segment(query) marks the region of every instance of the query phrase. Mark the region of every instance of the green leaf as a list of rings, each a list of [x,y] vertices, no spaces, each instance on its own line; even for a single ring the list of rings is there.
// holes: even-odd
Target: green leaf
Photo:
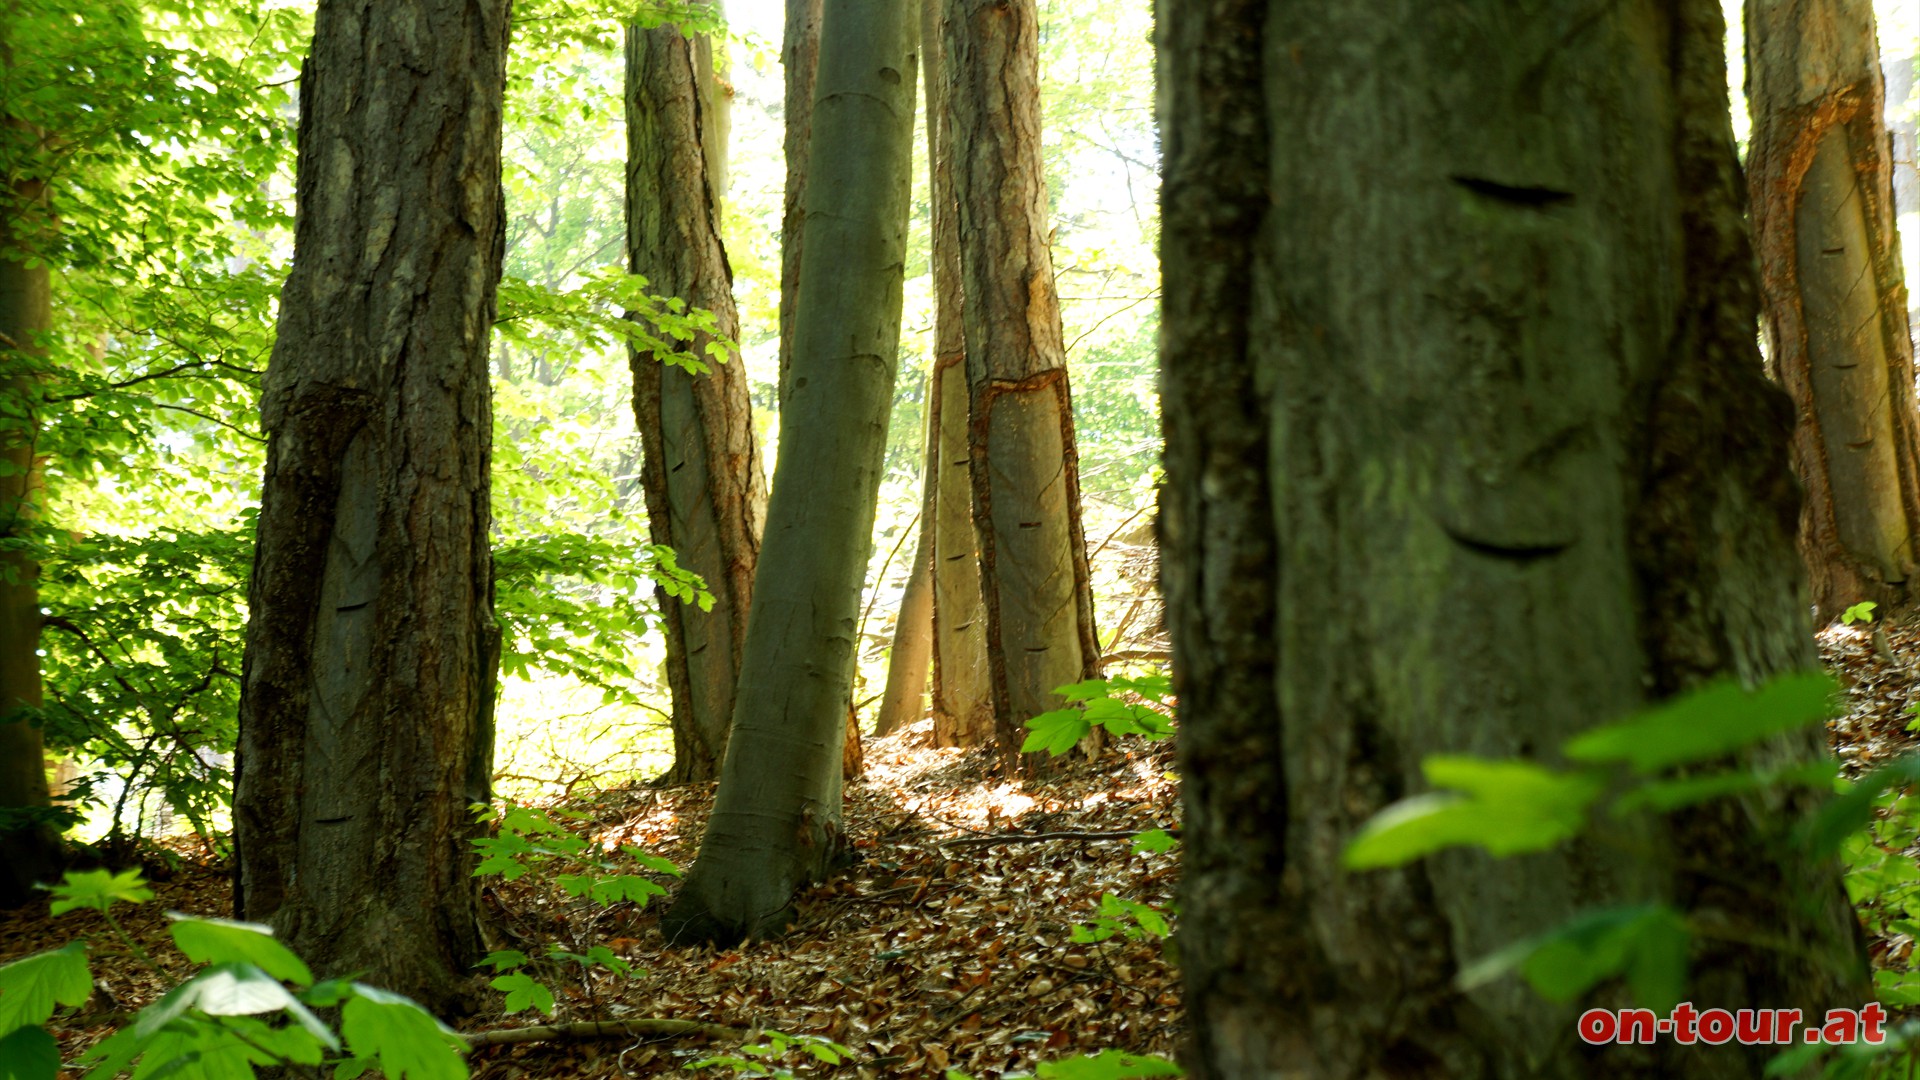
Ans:
[[[1843,624],[1848,625],[1858,622],[1873,623],[1873,611],[1879,606],[1873,601],[1862,601],[1849,606],[1843,612],[1841,617]]]
[[[213,964],[240,963],[256,965],[274,978],[286,980],[302,986],[310,986],[314,980],[311,970],[300,958],[272,937],[271,929],[263,925],[220,919],[182,916],[170,913],[174,921],[170,930],[176,944],[184,954],[196,962]]]
[[[1605,776],[1590,772],[1561,773],[1523,761],[1498,761],[1468,757],[1430,756],[1422,764],[1431,782],[1460,792],[1434,792],[1405,799],[1379,812],[1361,828],[1344,853],[1346,866],[1356,869],[1395,866],[1452,846],[1475,845],[1498,857],[1548,849],[1574,835],[1585,823],[1587,809],[1605,788]]]
[[[22,1027],[0,1039],[0,1080],[56,1080],[61,1062],[58,1044],[51,1034],[38,1026]]]
[[[22,1028],[38,1026],[51,1017],[57,1004],[78,1007],[91,995],[92,987],[83,943],[73,942],[59,950],[35,954],[0,967],[0,1036]]]
[[[516,972],[495,977],[489,985],[506,993],[503,1011],[510,1014],[536,1008],[550,1017],[555,1013],[555,1001],[551,989],[523,973]]]
[[[1066,753],[1086,735],[1090,727],[1086,714],[1078,708],[1069,707],[1042,713],[1026,721],[1025,726],[1031,731],[1021,746],[1021,753],[1029,753],[1044,749],[1054,756]]]
[[[1747,769],[1727,770],[1673,780],[1650,781],[1627,792],[1611,808],[1617,816],[1643,809],[1666,812],[1718,798],[1782,784],[1826,786],[1832,780],[1833,768],[1829,763],[1817,761],[1775,772],[1763,772]]]
[[[1091,679],[1055,688],[1053,692],[1069,702],[1083,702],[1110,696],[1110,689],[1108,679]]]
[[[1798,841],[1817,854],[1831,854],[1848,837],[1866,828],[1873,815],[1875,801],[1890,788],[1920,783],[1920,758],[1907,757],[1899,759],[1859,778],[1843,793],[1825,803],[1798,831]]]
[[[523,966],[529,961],[529,957],[523,952],[518,950],[498,950],[488,954],[477,966],[491,966],[497,971],[502,971]]]
[[[1640,773],[1721,757],[1779,733],[1823,721],[1833,714],[1834,681],[1825,674],[1808,672],[1778,677],[1749,692],[1732,680],[1719,681],[1647,709],[1626,720],[1586,732],[1566,744],[1566,755],[1575,761],[1597,762],[1625,761]]]
[[[590,890],[593,899],[604,905],[611,905],[624,900],[644,905],[651,896],[665,895],[665,888],[647,878],[635,875],[614,875],[594,882]]]
[[[1132,839],[1133,850],[1137,853],[1164,853],[1177,845],[1178,841],[1163,829],[1155,828],[1140,833]]]
[[[466,1046],[460,1037],[408,998],[356,982],[356,996],[342,1008],[342,1030],[353,1057],[375,1059],[390,1080],[465,1080],[469,1074],[462,1056]]]
[[[284,986],[261,969],[251,964],[230,963],[209,967],[167,993],[162,999],[141,1012],[135,1026],[136,1039],[150,1039],[172,1021],[193,1008],[212,1016],[238,1016],[302,1008]]]
[[[671,860],[650,853],[634,845],[623,845],[621,849],[646,869],[676,877],[682,876],[682,871]]]
[[[1128,1054],[1115,1050],[1104,1050],[1099,1053],[1041,1063],[1035,1073],[1043,1080],[1130,1080],[1134,1078],[1160,1076],[1185,1076],[1184,1071],[1175,1063],[1156,1056]]]
[[[1604,909],[1583,914],[1546,933],[1514,943],[1464,967],[1455,980],[1460,990],[1472,990],[1517,968],[1540,995],[1554,1002],[1570,1002],[1605,978],[1624,974],[1638,1005],[1664,1012],[1682,998],[1690,937],[1681,914],[1665,905],[1653,904]]]
[[[139,903],[152,899],[154,894],[145,884],[139,868],[116,873],[103,870],[65,873],[61,884],[51,887],[55,898],[51,906],[51,915],[58,916],[79,908],[105,911],[115,902]]]

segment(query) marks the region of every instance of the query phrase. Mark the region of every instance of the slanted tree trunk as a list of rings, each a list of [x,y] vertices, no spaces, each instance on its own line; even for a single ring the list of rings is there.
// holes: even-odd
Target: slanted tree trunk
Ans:
[[[666,779],[674,784],[714,779],[724,755],[758,551],[760,520],[767,494],[753,438],[747,374],[738,359],[697,377],[646,352],[632,356],[635,412],[643,448],[641,476],[653,542],[673,547],[681,566],[702,576],[715,602],[707,613],[656,590],[665,626],[675,759]],[[671,25],[648,30],[629,26],[627,41],[628,163],[626,193],[629,269],[649,278],[650,290],[714,312],[721,337],[739,339],[731,273],[720,231],[725,92],[717,83],[710,40],[687,37]],[[704,335],[687,346],[695,355],[706,356]]]
[[[323,974],[349,975],[406,993],[436,1012],[460,1011],[480,948],[468,804],[489,798],[492,705],[498,654],[488,535],[491,423],[487,354],[504,238],[500,162],[507,0],[338,0],[321,5],[302,81],[296,248],[263,391],[262,417],[269,440],[250,607],[236,774],[237,907],[243,918],[268,922]]]
[[[897,614],[882,702],[875,723],[875,736],[886,736],[917,721],[922,716],[932,647],[933,598],[932,593],[932,528],[924,508],[918,520],[914,555]],[[929,494],[934,490],[930,476],[937,468],[930,423],[923,463],[923,490]]]
[[[1035,0],[948,0],[943,36],[948,132],[954,164],[969,405],[971,474],[986,627],[985,650],[992,689],[997,738],[1003,753],[1014,754],[1025,734],[1023,721],[1060,703],[1053,689],[1097,674],[1098,651],[1083,530],[1068,377],[1050,250],[1040,133],[1037,15]]]
[[[28,254],[46,249],[36,241],[45,212],[43,183],[15,178],[0,178],[7,196],[0,208],[0,401],[8,406],[0,411],[0,541],[22,540],[31,527],[40,487],[31,402],[36,372],[45,359],[38,339],[51,328],[50,270],[44,261],[29,266]],[[43,703],[39,658],[41,619],[37,590],[38,566],[28,553],[9,546],[0,550],[0,812],[49,808],[50,799],[39,713]],[[43,823],[21,822],[0,830],[0,908],[21,907],[36,896],[31,886],[55,876],[62,858],[58,833]]]
[[[944,102],[949,92],[942,42],[945,0],[921,0],[921,18],[930,176],[931,264],[935,298],[935,346],[927,393],[929,456],[923,522],[932,531],[933,621],[933,666],[931,698],[934,746],[980,747],[994,742],[992,687],[987,668],[986,641],[987,622],[981,599],[980,546],[973,514],[965,334],[961,319],[964,303],[953,171],[952,125]]]
[[[1572,1032],[1580,1007],[1628,1003],[1612,985],[1580,1004],[1553,1006],[1511,980],[1464,993],[1453,985],[1460,966],[1586,909],[1662,898],[1715,927],[1693,944],[1692,1000],[1820,1009],[1869,999],[1852,918],[1833,865],[1808,861],[1759,835],[1798,801],[1672,814],[1641,859],[1593,842],[1508,861],[1467,850],[1364,876],[1345,871],[1340,852],[1362,822],[1401,796],[1423,790],[1421,759],[1445,751],[1556,760],[1567,736],[1719,675],[1751,681],[1814,664],[1792,534],[1797,507],[1786,455],[1791,413],[1762,372],[1753,332],[1757,301],[1726,99],[1722,17],[1716,1],[1436,6],[1416,0],[1160,1],[1157,28],[1164,147],[1162,388],[1167,450],[1160,523],[1181,727],[1185,822],[1181,947],[1194,1077],[1755,1077],[1776,1047],[1584,1046]],[[1822,752],[1810,733],[1794,749]]]
[[[825,9],[810,155],[817,169],[807,195],[807,239],[788,400],[749,624],[733,728],[714,809],[696,863],[661,928],[669,941],[726,941],[781,932],[795,890],[822,877],[841,850],[841,772],[862,588],[870,549],[897,363],[910,183],[917,25],[899,0],[829,0]]]
[[[788,389],[795,320],[801,293],[801,259],[804,241],[811,130],[817,66],[819,61],[823,0],[786,0],[782,51],[784,74],[784,154],[787,170],[783,200],[779,320],[780,336],[778,401],[784,412]]]
[[[1824,623],[1862,599],[1897,607],[1910,601],[1920,509],[1920,419],[1915,412],[1913,356],[1892,193],[1892,174],[1873,10],[1870,0],[1750,0],[1746,5],[1748,85],[1753,122],[1748,171],[1761,272],[1771,375],[1793,396],[1798,416],[1792,456],[1806,493],[1799,531],[1817,618]]]

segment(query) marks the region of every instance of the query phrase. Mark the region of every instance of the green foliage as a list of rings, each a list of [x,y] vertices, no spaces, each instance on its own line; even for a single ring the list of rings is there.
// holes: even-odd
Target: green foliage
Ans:
[[[1587,810],[1606,787],[1606,777],[1599,773],[1563,773],[1525,762],[1434,756],[1422,762],[1429,782],[1455,790],[1427,794],[1399,801],[1367,822],[1346,849],[1344,860],[1349,867],[1359,869],[1393,866],[1452,846],[1479,845],[1498,857],[1548,849],[1575,835],[1585,825]]]
[[[307,965],[259,925],[176,915],[171,930],[176,944],[189,959],[204,966],[82,1057],[90,1077],[110,1078],[129,1071],[139,1078],[167,1076],[213,1080],[251,1080],[257,1066],[338,1066],[338,1075],[354,1075],[376,1066],[392,1079],[465,1080],[464,1045],[458,1036],[408,999],[362,984],[335,980],[315,986]],[[0,967],[0,1080],[54,1080],[61,1068],[56,1042],[43,1027],[58,1006],[79,1007],[93,992],[84,943],[76,941],[59,950],[37,954]],[[99,912],[119,932],[110,910],[117,903],[142,903],[152,895],[136,872],[69,874],[54,891],[63,912],[83,908]],[[312,1010],[341,1005],[342,1032],[351,1057],[342,1056],[343,1041]],[[143,952],[133,947],[137,958],[153,967]]]
[[[1171,691],[1170,680],[1163,676],[1097,678],[1057,688],[1053,691],[1070,703],[1062,708],[1046,712],[1025,721],[1029,732],[1020,749],[1024,754],[1044,749],[1054,756],[1068,752],[1097,725],[1116,737],[1138,735],[1154,741],[1172,736],[1175,727],[1170,708]]]
[[[1109,892],[1102,895],[1096,916],[1087,923],[1073,925],[1070,932],[1071,940],[1080,944],[1104,941],[1116,935],[1135,940],[1145,937],[1166,938],[1171,929],[1166,917],[1170,910],[1123,898]]]
[[[802,1051],[823,1064],[836,1065],[851,1059],[854,1053],[850,1048],[826,1038],[812,1035],[791,1035],[776,1031],[761,1031],[759,1036],[766,1041],[740,1047],[737,1054],[718,1055],[693,1062],[689,1067],[695,1069],[731,1067],[737,1075],[766,1076],[791,1080],[796,1075],[791,1071],[773,1063],[793,1051]]]
[[[1871,623],[1875,620],[1873,613],[1878,606],[1876,602],[1870,601],[1862,601],[1849,606],[1842,613],[1841,620],[1844,625],[1851,625],[1856,622]]]
[[[1690,934],[1684,915],[1662,904],[1647,904],[1590,911],[1540,936],[1522,940],[1462,968],[1456,983],[1464,990],[1471,990],[1517,969],[1540,995],[1558,1003],[1570,1002],[1607,977],[1623,974],[1636,1004],[1664,1014],[1683,999]]]
[[[1033,1074],[1007,1073],[1007,1080],[1030,1076],[1045,1080],[1135,1080],[1139,1078],[1162,1076],[1185,1076],[1184,1070],[1174,1062],[1157,1056],[1126,1053],[1118,1050],[1103,1050],[1093,1054],[1081,1055],[1040,1063]],[[950,1069],[945,1071],[945,1080],[974,1080],[969,1074],[957,1069]]]

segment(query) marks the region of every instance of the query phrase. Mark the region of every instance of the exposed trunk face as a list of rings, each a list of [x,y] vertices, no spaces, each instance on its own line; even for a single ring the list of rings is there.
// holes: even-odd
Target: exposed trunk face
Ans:
[[[0,810],[50,806],[41,730],[29,717],[43,705],[38,652],[41,624],[37,592],[38,565],[22,551],[0,551]],[[45,264],[32,267],[3,253],[38,247],[16,225],[16,216],[41,203],[43,189],[38,182],[11,183],[11,207],[0,207],[0,397],[24,404],[31,395],[31,377],[21,372],[39,362],[38,338],[51,328],[50,272]],[[0,540],[21,536],[30,525],[38,492],[39,470],[34,451],[34,431],[31,420],[8,419],[0,435],[0,462],[5,462],[5,475],[0,476]],[[50,828],[25,827],[0,831],[0,909],[23,905],[36,897],[32,884],[55,876],[60,862],[60,841]]]
[[[1896,606],[1910,599],[1916,523],[1920,523],[1920,457],[1916,456],[1914,369],[1892,194],[1892,167],[1883,119],[1884,95],[1871,0],[1748,0],[1747,17],[1748,81],[1753,122],[1748,171],[1762,273],[1771,374],[1792,394],[1799,417],[1792,457],[1806,491],[1799,532],[1818,618],[1823,623],[1861,599]]]
[[[794,890],[822,876],[840,850],[841,780],[857,627],[897,365],[910,182],[917,25],[898,0],[829,0],[824,18],[810,157],[817,169],[807,197],[807,249],[782,434],[742,667],[733,728],[712,816],[688,882],[662,921],[668,941],[726,941],[781,932]]]
[[[1094,675],[1097,658],[1061,322],[1048,243],[1046,188],[1041,164],[1037,16],[1034,0],[947,0],[943,45],[959,239],[970,424],[970,467],[981,557],[981,588],[986,618],[986,650],[998,737],[1006,754],[1018,749],[1025,720],[1058,704],[1053,688]]]
[[[784,157],[787,166],[781,236],[780,350],[778,399],[784,411],[789,385],[795,321],[801,294],[801,257],[804,245],[812,117],[824,0],[786,0],[782,52],[785,84]]]
[[[752,432],[748,382],[743,363],[714,364],[710,374],[694,376],[649,354],[634,355],[635,411],[643,447],[642,479],[653,542],[674,547],[680,565],[701,575],[715,599],[710,613],[656,591],[665,624],[675,757],[669,780],[683,782],[714,779],[724,754],[758,551],[760,519],[766,493]],[[738,325],[729,266],[720,233],[720,178],[715,167],[724,157],[723,132],[710,124],[724,95],[714,81],[711,48],[705,37],[688,40],[672,25],[646,30],[630,27],[627,43],[628,164],[626,194],[630,270],[648,277],[651,290],[715,312],[721,335],[737,341]],[[688,346],[697,355],[705,356],[704,338]]]
[[[500,181],[501,116],[508,20],[506,0],[343,0],[321,6],[303,78],[295,261],[282,295],[277,343],[264,383],[262,415],[269,442],[250,609],[236,776],[237,905],[243,918],[267,921],[323,974],[348,974],[409,994],[434,1011],[459,1011],[480,949],[467,804],[489,795],[491,706],[498,655],[488,540],[490,411],[487,353],[504,238]]]
[[[1670,817],[1645,861],[1591,843],[1517,860],[1460,851],[1385,873],[1348,874],[1339,853],[1361,823],[1399,797],[1422,790],[1421,759],[1445,751],[1554,760],[1568,735],[1720,673],[1752,680],[1814,662],[1799,599],[1785,410],[1752,348],[1753,279],[1728,121],[1719,8],[1712,0],[1633,0],[1593,10],[1530,3],[1437,8],[1410,0],[1161,2],[1157,21],[1164,132],[1162,389],[1167,447],[1160,527],[1180,712],[1186,821],[1181,943],[1197,1077],[1579,1077],[1598,1067],[1570,1034],[1578,1006],[1553,1006],[1513,981],[1462,994],[1452,983],[1460,966],[1588,908],[1655,899],[1731,921],[1724,938],[1695,942],[1693,1000],[1786,1002],[1809,1009],[1867,999],[1838,873],[1784,854],[1757,834],[1758,807]],[[1767,1052],[1669,1045],[1606,1048],[1606,1075],[1681,1077],[1757,1075]],[[1728,944],[1777,933],[1805,954]],[[1713,866],[1713,882],[1679,868]],[[1595,1003],[1626,1004],[1610,987]]]
[[[986,661],[986,620],[980,593],[979,541],[973,515],[965,336],[960,314],[964,303],[959,244],[959,224],[952,169],[951,123],[945,105],[948,90],[942,41],[945,0],[922,0],[921,15],[931,193],[931,259],[935,298],[935,355],[928,386],[929,440],[923,527],[931,530],[933,593],[933,742],[935,746],[984,746],[994,740],[992,689]]]

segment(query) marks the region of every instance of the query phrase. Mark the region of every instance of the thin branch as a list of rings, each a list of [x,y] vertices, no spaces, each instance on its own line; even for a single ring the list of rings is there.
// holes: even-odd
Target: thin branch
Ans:
[[[752,1034],[748,1030],[692,1021],[660,1018],[646,1018],[618,1021],[592,1021],[513,1028],[463,1034],[462,1038],[470,1049],[491,1045],[636,1036],[675,1037],[699,1036],[714,1040],[743,1041]]]
[[[940,846],[945,847],[1044,842],[1060,840],[1085,841],[1132,840],[1144,830],[1085,832],[1011,833],[1005,833],[955,838],[942,842]],[[1177,838],[1181,835],[1181,829],[1162,829],[1169,836]]]
[[[149,400],[147,403],[156,408],[167,409],[188,414],[231,431],[235,434],[255,442],[263,444],[268,442],[266,437],[254,434],[229,422],[188,407]]]

